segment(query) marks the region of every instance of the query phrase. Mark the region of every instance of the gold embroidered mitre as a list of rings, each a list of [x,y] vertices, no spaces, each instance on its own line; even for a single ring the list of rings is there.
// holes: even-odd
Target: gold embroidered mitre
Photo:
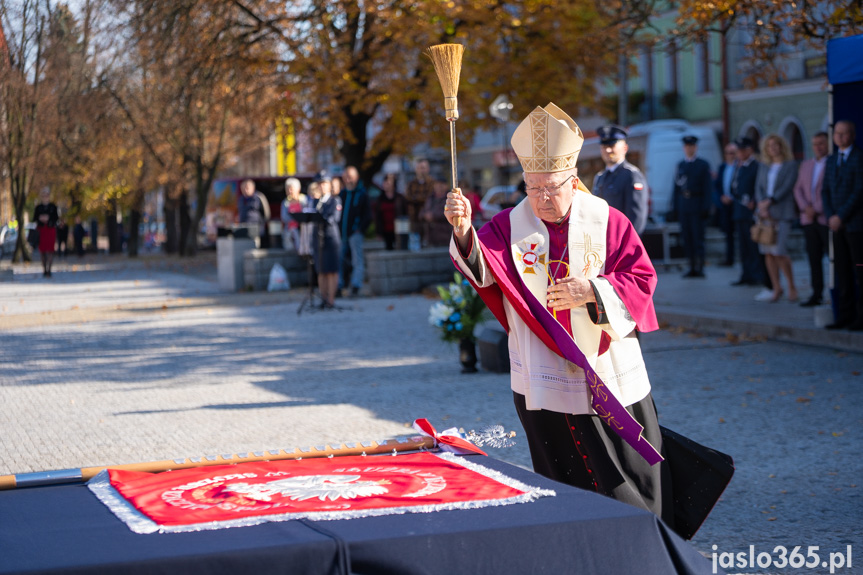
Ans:
[[[514,132],[511,142],[513,148],[525,173],[550,173],[562,171],[576,167],[576,161],[584,140],[582,132],[575,121],[553,103],[549,103],[545,108],[537,106],[521,123]]]

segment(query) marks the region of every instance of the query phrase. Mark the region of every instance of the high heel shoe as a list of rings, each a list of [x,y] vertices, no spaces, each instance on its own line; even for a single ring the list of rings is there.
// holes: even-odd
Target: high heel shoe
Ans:
[[[798,298],[798,294],[795,290],[795,292],[789,292],[788,301],[794,303],[798,302],[799,296]]]
[[[781,298],[784,292],[780,289],[778,293],[774,292],[774,294],[770,300],[769,301],[770,303],[774,303],[778,302]]]

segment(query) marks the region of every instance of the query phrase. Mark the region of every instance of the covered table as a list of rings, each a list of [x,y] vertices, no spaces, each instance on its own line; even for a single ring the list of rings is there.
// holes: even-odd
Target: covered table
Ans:
[[[0,573],[122,573],[126,575],[158,573],[207,574],[227,573],[345,575],[492,573],[497,575],[535,573],[630,573],[668,575],[674,573],[713,573],[712,564],[652,514],[590,492],[563,485],[491,458],[469,455],[468,460],[539,488],[555,490],[556,495],[513,505],[325,521],[295,520],[201,532],[135,534],[83,485],[48,486],[0,492]]]

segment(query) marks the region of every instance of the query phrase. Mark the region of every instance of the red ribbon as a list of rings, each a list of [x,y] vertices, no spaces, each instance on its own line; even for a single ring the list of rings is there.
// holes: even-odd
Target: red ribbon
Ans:
[[[475,453],[487,456],[487,454],[475,445],[460,437],[444,432],[439,434],[426,418],[414,420],[413,427],[422,433],[430,437],[434,438],[439,447],[444,450],[459,454],[470,453]]]

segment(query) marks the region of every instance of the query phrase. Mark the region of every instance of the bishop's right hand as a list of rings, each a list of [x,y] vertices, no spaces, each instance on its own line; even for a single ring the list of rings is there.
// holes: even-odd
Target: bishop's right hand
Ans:
[[[471,228],[472,210],[470,202],[464,195],[462,195],[460,190],[456,188],[448,193],[444,211],[448,222],[452,225],[455,236],[460,239],[466,238],[469,233]]]

